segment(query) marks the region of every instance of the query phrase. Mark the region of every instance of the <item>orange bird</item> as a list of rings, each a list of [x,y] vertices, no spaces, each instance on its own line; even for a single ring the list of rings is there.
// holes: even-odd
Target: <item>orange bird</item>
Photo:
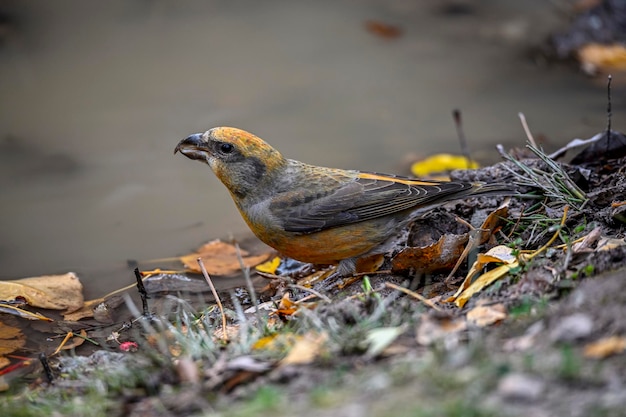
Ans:
[[[305,262],[320,264],[339,264],[337,273],[344,276],[354,273],[357,258],[385,253],[395,241],[399,231],[417,216],[448,201],[483,194],[513,194],[512,189],[506,185],[477,183],[428,181],[405,177],[361,171],[319,167],[287,158],[257,136],[242,130],[230,127],[216,127],[205,132],[191,135],[179,142],[175,149],[187,157],[207,163],[229,191],[244,220],[258,238],[284,255]]]

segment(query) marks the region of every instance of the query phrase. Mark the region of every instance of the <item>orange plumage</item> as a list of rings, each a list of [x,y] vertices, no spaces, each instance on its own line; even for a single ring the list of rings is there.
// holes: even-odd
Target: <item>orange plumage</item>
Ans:
[[[483,194],[511,194],[512,190],[507,185],[458,182],[428,181],[405,177],[367,172],[320,167],[285,158],[276,150],[255,135],[239,129],[227,127],[217,127],[188,137],[179,142],[175,149],[189,158],[206,162],[227,188],[246,223],[258,238],[284,255],[301,261],[322,264],[339,264],[339,274],[353,273],[357,258],[385,252],[401,228],[420,214],[447,201]]]

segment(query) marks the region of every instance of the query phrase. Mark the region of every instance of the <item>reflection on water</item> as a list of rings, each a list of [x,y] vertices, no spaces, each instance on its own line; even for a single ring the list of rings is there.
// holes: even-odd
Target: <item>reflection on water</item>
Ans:
[[[461,107],[473,150],[484,152],[497,142],[524,143],[516,113],[523,110],[533,130],[558,145],[573,137],[588,137],[604,127],[605,90],[567,68],[537,68],[523,55],[526,44],[540,38],[555,16],[544,2],[468,2],[464,8],[444,7],[440,1],[323,1],[315,2],[135,1],[87,2],[70,0],[52,2],[24,1],[5,2],[5,30],[0,31],[0,208],[0,279],[72,270],[78,272],[92,293],[119,287],[118,279],[133,280],[125,259],[152,259],[182,253],[213,237],[247,233],[226,192],[207,168],[172,154],[175,144],[185,136],[218,125],[233,125],[257,133],[290,157],[329,166],[399,172],[398,163],[408,154],[458,149],[450,110]],[[401,27],[401,37],[384,38],[367,31],[364,23],[373,20]],[[616,129],[625,110],[617,91],[614,108]],[[478,153],[492,160],[495,154]]]

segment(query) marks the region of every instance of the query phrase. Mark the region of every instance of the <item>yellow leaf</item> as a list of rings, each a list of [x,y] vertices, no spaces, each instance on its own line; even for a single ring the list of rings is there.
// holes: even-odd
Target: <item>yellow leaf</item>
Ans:
[[[279,364],[280,366],[291,365],[302,365],[311,363],[317,358],[323,347],[328,337],[325,333],[320,333],[310,332],[302,336],[297,336],[296,341],[285,358],[282,359]]]
[[[487,264],[497,262],[495,263],[513,264],[517,265],[516,259],[513,253],[513,249],[503,245],[499,245],[491,249],[484,254],[479,254],[476,260],[468,272],[468,274],[456,293],[444,301],[449,302],[454,302],[463,292],[469,288],[475,275],[487,265]]]
[[[262,272],[271,274],[275,274],[276,270],[280,264],[282,258],[278,257],[274,257],[274,258],[270,260],[260,264],[255,267],[256,270]]]
[[[428,176],[434,173],[448,172],[457,169],[474,169],[480,166],[474,161],[469,160],[463,156],[448,154],[437,154],[412,164],[411,169],[412,174],[418,177]]]
[[[502,265],[493,269],[482,275],[458,296],[454,302],[461,309],[472,296],[491,284],[507,275],[510,270],[516,267],[519,263],[515,262],[511,264]]]

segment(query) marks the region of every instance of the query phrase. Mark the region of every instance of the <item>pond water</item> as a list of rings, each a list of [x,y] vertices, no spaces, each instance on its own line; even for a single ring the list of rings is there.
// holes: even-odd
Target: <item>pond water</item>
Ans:
[[[516,114],[524,111],[534,133],[546,136],[550,147],[561,145],[574,137],[589,137],[605,127],[605,83],[592,81],[568,67],[539,67],[528,58],[527,48],[541,39],[563,18],[545,1],[365,1],[343,0],[307,2],[271,1],[106,1],[61,0],[47,1],[3,1],[0,49],[0,280],[75,270],[86,285],[88,297],[114,289],[133,279],[126,266],[126,259],[146,260],[182,254],[210,239],[248,234],[226,191],[207,167],[172,154],[175,144],[185,136],[222,124],[240,127],[260,135],[287,156],[321,165],[401,173],[406,155],[458,150],[451,110],[459,107],[463,112],[465,132],[478,159],[495,161],[494,143],[524,144],[525,138]],[[402,31],[398,38],[388,38],[368,31],[364,22],[373,20],[393,25]],[[618,86],[614,93],[614,128],[624,130],[624,93]]]

